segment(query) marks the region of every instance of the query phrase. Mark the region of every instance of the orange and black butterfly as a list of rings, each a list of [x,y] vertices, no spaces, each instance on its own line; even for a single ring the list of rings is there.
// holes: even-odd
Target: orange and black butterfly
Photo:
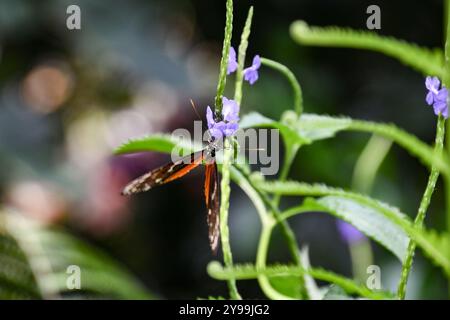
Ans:
[[[217,146],[212,138],[208,146],[204,149],[188,156],[177,161],[168,163],[141,176],[130,182],[122,191],[122,195],[130,195],[150,190],[154,187],[161,185],[180,178],[204,163],[206,167],[204,189],[207,211],[207,221],[210,246],[213,252],[216,254],[220,232],[219,225],[219,205],[220,191],[218,185],[218,174],[216,161],[215,159]]]

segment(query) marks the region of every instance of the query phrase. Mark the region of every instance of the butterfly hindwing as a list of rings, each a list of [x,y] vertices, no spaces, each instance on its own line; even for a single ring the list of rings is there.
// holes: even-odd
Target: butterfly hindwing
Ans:
[[[219,237],[220,233],[219,218],[219,206],[220,192],[218,182],[218,178],[217,165],[215,161],[206,164],[205,180],[205,184],[204,188],[207,211],[207,217],[208,231],[210,246],[213,252],[217,251]]]
[[[198,151],[175,162],[171,162],[163,166],[153,170],[137,178],[126,185],[122,192],[123,195],[129,195],[141,192],[147,191],[156,186],[164,184],[182,177],[202,163],[204,159],[204,151]]]

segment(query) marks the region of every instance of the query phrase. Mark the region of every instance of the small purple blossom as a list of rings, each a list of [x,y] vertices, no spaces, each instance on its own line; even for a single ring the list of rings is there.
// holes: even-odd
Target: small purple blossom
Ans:
[[[239,112],[239,105],[234,100],[223,97],[222,100],[223,104],[222,113],[222,120],[216,121],[210,106],[207,106],[206,116],[208,128],[211,135],[216,139],[220,139],[225,136],[229,136],[234,134],[238,130]]]
[[[448,117],[448,106],[447,102],[448,94],[448,90],[445,88],[441,88],[434,99],[433,107],[435,115],[439,115],[440,113],[446,120]]]
[[[439,79],[437,77],[433,77],[427,76],[429,77],[426,77],[425,85],[426,87],[429,91],[427,95],[426,96],[426,100],[427,104],[431,106],[435,100],[435,98],[437,95],[439,91],[440,83]]]
[[[346,222],[341,220],[337,220],[337,226],[339,233],[345,242],[352,244],[360,241],[364,239],[365,237],[366,236],[362,233],[360,231],[350,224]]]
[[[234,48],[232,47],[230,47],[228,58],[227,72],[227,76],[228,75],[236,71],[238,66],[237,60],[236,57],[236,52]]]
[[[426,77],[425,85],[428,90],[426,97],[426,101],[428,105],[433,106],[434,112],[437,115],[441,114],[446,120],[448,117],[448,102],[447,104],[448,96],[448,90],[443,86],[439,90],[440,84],[440,80],[436,77]]]
[[[261,62],[260,57],[259,55],[255,55],[251,66],[245,69],[244,70],[244,79],[250,83],[252,85],[257,81],[259,77],[258,70],[260,68]]]

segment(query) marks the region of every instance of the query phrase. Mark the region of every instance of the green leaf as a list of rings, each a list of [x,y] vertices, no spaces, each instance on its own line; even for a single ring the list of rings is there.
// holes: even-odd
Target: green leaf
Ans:
[[[15,296],[25,298],[47,298],[51,299],[77,295],[81,297],[132,299],[148,299],[153,297],[144,289],[142,285],[121,266],[102,252],[60,230],[44,226],[24,217],[20,213],[1,211],[0,216],[0,297],[8,297]],[[80,270],[81,286],[80,290],[69,290],[66,283],[69,276],[66,269],[72,265],[78,266]]]
[[[401,213],[400,210],[385,203],[357,193],[350,192],[337,188],[333,188],[320,184],[310,184],[295,182],[267,182],[259,180],[255,181],[262,190],[277,194],[286,195],[309,196],[324,197],[317,200],[307,199],[302,206],[289,210],[283,214],[284,219],[300,212],[317,211],[324,211],[332,214],[350,223],[369,237],[375,240],[392,252],[402,261],[405,256],[409,238],[403,228],[404,225],[410,225],[411,223],[405,214]]]
[[[352,280],[320,268],[311,268],[306,271],[297,266],[281,265],[268,266],[263,269],[257,269],[253,264],[235,265],[231,268],[223,267],[218,261],[212,261],[207,268],[208,274],[213,278],[219,280],[226,280],[232,278],[240,280],[246,280],[255,279],[259,276],[264,275],[271,277],[280,276],[300,276],[305,272],[306,272],[316,279],[321,280],[339,285],[342,288],[349,294],[353,294],[372,299],[390,299],[394,296],[390,293],[382,291],[373,291],[362,285]]]
[[[337,132],[345,130],[348,131],[355,131],[372,133],[391,140],[406,150],[412,155],[416,157],[424,163],[429,166],[435,165],[438,170],[445,174],[450,175],[450,159],[444,154],[438,153],[430,146],[419,139],[415,136],[391,124],[380,123],[368,121],[352,119],[347,117],[338,117],[324,116],[312,114],[303,114],[296,122],[292,112],[285,112],[283,123],[287,124],[291,128],[295,128],[298,134],[303,138],[311,141],[333,137]]]
[[[269,277],[270,283],[275,290],[284,295],[292,298],[299,299],[302,297],[301,292],[302,288],[300,280],[298,275],[289,275],[285,276],[283,275],[281,276],[273,276]]]
[[[325,116],[313,114],[303,114],[299,117],[292,111],[285,111],[280,122],[265,117],[255,112],[245,115],[242,119],[240,124],[241,128],[258,127],[270,127],[279,129],[288,146],[294,144],[300,145],[309,144],[315,141],[332,137],[340,131],[355,131],[372,133],[391,140],[406,150],[412,155],[416,157],[428,166],[434,165],[442,173],[450,176],[450,160],[447,155],[436,153],[433,148],[413,135],[399,128],[392,124],[379,123],[360,120],[356,120],[346,117],[339,117]]]
[[[396,39],[392,37],[381,36],[372,31],[363,31],[346,28],[332,26],[328,27],[321,27],[309,26],[305,21],[297,21],[291,24],[290,32],[293,39],[300,44],[321,46],[342,47],[372,50],[390,56],[426,75],[435,75],[442,78],[444,71],[444,57],[441,49],[430,50],[405,41]]]
[[[273,120],[262,115],[256,112],[252,112],[243,116],[239,124],[240,128],[245,129],[249,128],[262,127],[266,127],[278,129],[283,137],[285,142],[289,147],[295,144],[299,145],[308,144],[312,141],[304,137],[298,132],[290,128],[286,125],[280,122]]]
[[[200,144],[194,144],[182,139],[166,134],[154,134],[148,136],[132,139],[131,139],[114,150],[115,154],[122,154],[139,152],[148,151],[153,151],[158,152],[169,153],[177,146],[183,149],[183,151],[189,152],[193,152],[194,150],[198,150],[202,148]]]
[[[317,200],[309,199],[305,200],[305,205],[310,209],[314,207],[319,211],[327,212],[339,218],[348,222],[369,237],[382,245],[391,252],[402,262],[406,256],[409,238],[406,232],[399,226],[390,220],[382,213],[376,209],[348,198],[336,196],[327,196]]]
[[[286,111],[282,117],[282,122],[288,124],[292,127],[295,128],[298,134],[305,139],[312,141],[320,140],[334,137],[337,132],[348,129],[352,121],[350,118],[342,117],[335,117],[312,114],[303,114],[295,121],[294,119],[295,113],[291,111]]]
[[[380,201],[371,198],[357,193],[346,191],[342,189],[329,187],[321,184],[310,184],[295,182],[266,182],[260,179],[255,179],[254,183],[258,185],[261,190],[283,195],[314,196],[320,197],[325,196],[333,196],[340,197],[352,200],[359,204],[373,209],[382,214],[393,223],[402,228],[408,236],[416,241],[418,246],[431,258],[433,262],[444,270],[448,276],[450,274],[450,244],[450,235],[439,235],[432,231],[428,231],[415,227],[409,218],[402,213],[398,209]],[[282,219],[286,219],[297,214],[314,211],[318,209],[318,204],[313,200],[309,200],[297,207],[290,208],[281,214]],[[339,214],[334,211],[327,211],[337,216]]]

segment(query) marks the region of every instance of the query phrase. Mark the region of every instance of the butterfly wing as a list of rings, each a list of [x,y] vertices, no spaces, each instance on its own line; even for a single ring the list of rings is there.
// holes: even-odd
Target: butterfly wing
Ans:
[[[205,153],[204,151],[198,151],[175,162],[171,162],[163,166],[153,170],[137,178],[126,185],[122,192],[122,195],[130,195],[142,192],[147,191],[156,186],[164,184],[182,177],[192,170],[197,167],[203,162]]]
[[[217,252],[218,242],[220,233],[219,222],[219,206],[220,192],[218,184],[218,178],[217,165],[215,161],[211,161],[213,162],[206,164],[205,180],[205,184],[204,188],[207,211],[207,218],[208,230],[210,246],[213,252]]]

